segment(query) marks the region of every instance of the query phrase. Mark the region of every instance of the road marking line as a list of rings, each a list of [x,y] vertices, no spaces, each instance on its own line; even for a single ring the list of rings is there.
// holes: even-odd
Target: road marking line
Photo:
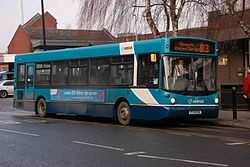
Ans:
[[[226,145],[234,146],[235,145],[239,145],[248,144],[245,142],[238,142],[234,143],[226,143]]]
[[[9,120],[3,120],[5,121],[0,121],[0,124],[20,124],[22,122],[18,122]]]
[[[165,133],[172,135],[186,136],[188,137],[192,136],[192,135],[182,132],[176,132],[172,131],[174,132],[168,131]]]
[[[125,127],[125,129],[136,131],[145,132],[147,130],[142,128],[129,127]]]
[[[139,151],[137,152],[124,153],[124,155],[128,155],[128,156],[141,154],[145,154],[146,152]]]
[[[41,136],[37,134],[23,132],[11,130],[5,129],[0,129],[0,131],[13,133],[25,135],[37,137]]]
[[[160,157],[156,156],[144,155],[138,155],[136,156],[144,158],[157,159],[166,160],[175,161],[184,162],[197,164],[201,164],[215,166],[219,166],[226,167],[230,165],[215,163],[208,162],[198,161],[191,160],[179,159],[174,158]]]
[[[97,147],[108,149],[113,150],[120,151],[124,151],[124,149],[119,148],[115,147],[102,145],[90,143],[78,141],[71,141],[74,143],[85,145]]]
[[[23,122],[34,123],[47,123],[48,121],[47,120],[43,120],[29,119],[24,119]]]
[[[225,140],[225,141],[237,143],[240,142],[250,142],[250,140],[246,139],[235,138],[231,137],[219,136],[219,139]]]

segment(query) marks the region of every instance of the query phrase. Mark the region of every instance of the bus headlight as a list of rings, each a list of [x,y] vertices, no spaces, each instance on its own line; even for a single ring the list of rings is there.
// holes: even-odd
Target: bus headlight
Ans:
[[[214,102],[216,103],[214,104],[218,104],[219,100],[218,98],[215,98]]]
[[[176,99],[175,98],[171,98],[170,101],[173,105],[176,101]]]

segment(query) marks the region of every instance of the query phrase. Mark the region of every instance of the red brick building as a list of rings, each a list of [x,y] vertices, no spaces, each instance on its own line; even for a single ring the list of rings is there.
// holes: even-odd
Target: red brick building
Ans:
[[[42,25],[42,19],[40,14],[36,14],[36,15],[23,25],[19,25],[13,37],[8,46],[8,53],[11,54],[28,53],[33,51],[31,38],[29,34],[27,32],[28,29],[41,29]],[[47,12],[44,14],[45,18],[45,28],[48,29],[57,29],[57,22],[55,18],[48,12]]]
[[[49,50],[69,48],[79,47],[93,45],[97,45],[111,43],[115,43],[115,39],[106,29],[100,30],[77,30],[61,29],[57,29],[57,20],[48,12],[44,14],[45,18],[46,40],[46,49]],[[39,51],[43,49],[43,44],[42,21],[42,16],[38,13],[23,25],[19,25],[17,29],[8,46],[8,54],[13,57],[17,54],[24,53],[30,53],[35,51]],[[7,59],[0,53],[0,71],[7,70],[13,70],[13,62],[15,61],[10,62],[6,62],[3,60]]]
[[[46,42],[46,49],[48,50],[61,49],[93,45],[97,45],[109,43],[113,43],[115,39],[106,29],[100,30],[77,30],[61,29],[57,29],[57,21],[48,11],[44,14],[45,16]],[[40,14],[36,14],[36,15],[23,25],[19,25],[13,37],[8,46],[8,53],[11,54],[28,53],[43,49],[42,19],[42,17]]]

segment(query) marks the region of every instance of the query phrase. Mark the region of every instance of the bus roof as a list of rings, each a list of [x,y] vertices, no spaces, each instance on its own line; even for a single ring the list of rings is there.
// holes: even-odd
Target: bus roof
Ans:
[[[15,60],[16,63],[38,62],[45,61],[63,60],[68,59],[90,58],[92,57],[111,56],[119,56],[120,54],[120,44],[124,44],[122,43],[113,43],[115,44],[110,44],[94,46],[83,47],[77,48],[65,49],[57,50],[42,52],[37,52],[33,53],[23,54],[16,55]],[[169,52],[170,54],[170,51],[168,47],[170,43],[170,40],[175,39],[195,39],[199,40],[208,41],[215,43],[214,41],[199,38],[185,37],[180,37],[162,38],[147,40],[137,41],[133,42],[134,46],[134,52],[137,54],[149,53],[156,52],[165,53]],[[212,54],[214,55],[209,55],[211,56],[216,55]],[[217,43],[216,46],[217,48]]]

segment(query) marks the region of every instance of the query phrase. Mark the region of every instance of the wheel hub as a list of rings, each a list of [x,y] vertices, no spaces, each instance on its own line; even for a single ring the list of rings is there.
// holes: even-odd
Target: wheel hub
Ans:
[[[120,111],[122,111],[120,113],[121,119],[126,120],[128,119],[128,116],[129,112],[127,108],[123,107]]]

